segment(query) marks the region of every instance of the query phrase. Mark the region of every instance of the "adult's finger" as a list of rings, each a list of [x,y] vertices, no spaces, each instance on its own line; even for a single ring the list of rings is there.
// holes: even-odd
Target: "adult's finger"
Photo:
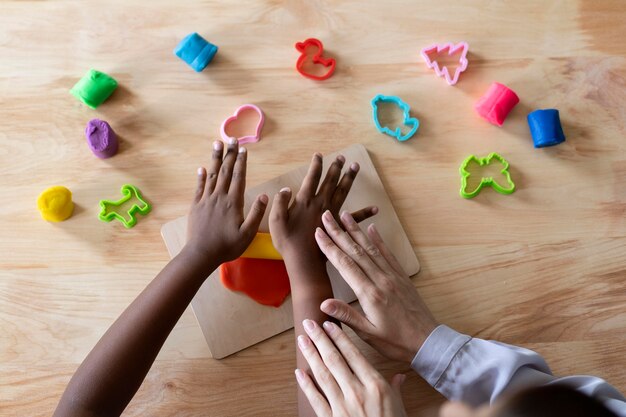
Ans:
[[[351,213],[351,215],[356,222],[359,223],[377,214],[378,214],[379,210],[377,206],[370,206],[366,207]]]
[[[329,370],[340,387],[344,394],[354,389],[355,385],[358,381],[341,354],[334,345],[331,340],[321,327],[316,324],[313,320],[303,320],[303,326],[306,332],[315,345],[315,346],[328,370]]]
[[[298,346],[303,356],[309,365],[313,373],[313,375],[318,385],[330,403],[331,407],[339,402],[344,397],[335,379],[322,360],[317,350],[307,335],[300,335],[298,338]]]
[[[333,196],[330,202],[330,206],[329,207],[331,211],[336,213],[341,208],[347,197],[355,179],[360,169],[359,163],[353,163],[347,171],[342,177],[334,192]]]
[[[345,162],[345,157],[342,155],[338,155],[329,168],[323,181],[321,185],[318,193],[323,199],[324,203],[324,207],[330,207],[335,190],[336,190],[343,166]]]
[[[327,400],[323,396],[315,385],[310,376],[305,372],[296,368],[295,373],[297,381],[301,389],[304,393],[317,417],[332,417],[332,412]]]
[[[211,195],[215,188],[223,157],[223,142],[219,141],[215,141],[213,144],[213,148],[211,160],[207,172],[204,194],[202,195],[207,197]]]
[[[336,324],[327,321],[323,325],[325,331],[339,351],[341,355],[345,360],[351,369],[363,385],[367,385],[371,381],[372,377],[379,375],[378,371],[370,364],[364,356],[341,329]]]
[[[378,249],[388,263],[399,275],[403,276],[407,276],[407,274],[404,270],[395,256],[388,248],[379,233],[375,225],[371,224],[367,229],[368,235],[373,243]]]
[[[247,159],[247,149],[244,147],[240,147],[234,163],[231,185],[228,193],[239,201],[244,201],[244,196],[246,181]]]
[[[374,326],[372,324],[366,317],[344,301],[337,299],[326,299],[320,306],[320,310],[326,314],[347,325],[357,332],[362,332],[367,334],[371,332]]]
[[[206,180],[207,173],[205,168],[204,167],[200,167],[197,171],[197,185],[194,197],[194,204],[199,202],[203,196]]]
[[[257,232],[264,215],[269,199],[267,195],[261,193],[256,199],[252,205],[249,212],[241,226],[240,229],[246,237],[250,237],[250,242]]]
[[[392,378],[390,382],[390,384],[392,388],[399,396],[401,399],[401,387],[403,383],[404,383],[406,379],[406,375],[404,374],[395,374]]]
[[[343,231],[329,211],[326,211],[322,216],[322,221],[328,235],[343,252],[348,255],[371,280],[375,280],[381,273],[381,267],[376,264],[368,252],[372,248],[376,249],[373,245],[364,247],[354,240],[351,235]]]
[[[340,217],[340,219],[346,231],[355,243],[361,248],[360,253],[366,256],[378,266],[380,272],[386,272],[391,267],[378,248],[361,229],[360,227],[353,217],[347,212],[343,212]],[[370,270],[364,269],[367,274]],[[359,261],[355,259],[359,265]]]
[[[359,299],[374,287],[374,284],[360,268],[353,259],[342,251],[321,228],[317,228],[315,234],[316,241],[320,249],[339,272],[346,282],[352,289]]]
[[[231,138],[228,143],[226,155],[222,163],[215,188],[215,191],[224,194],[228,193],[229,188],[232,180],[232,175],[234,166],[238,153],[238,143],[237,139]]]
[[[321,176],[323,165],[322,159],[322,155],[318,153],[315,153],[309,166],[308,171],[302,183],[300,190],[298,191],[297,198],[310,198],[314,196],[317,190]]]

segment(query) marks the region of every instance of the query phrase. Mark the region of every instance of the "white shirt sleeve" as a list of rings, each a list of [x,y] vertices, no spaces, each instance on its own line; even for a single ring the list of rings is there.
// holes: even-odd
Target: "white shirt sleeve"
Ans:
[[[544,359],[534,351],[498,342],[479,339],[461,334],[444,325],[440,325],[429,336],[412,361],[411,367],[432,386],[449,399],[460,401],[475,406],[486,403],[493,403],[501,394],[529,387],[556,383],[567,385],[600,401],[620,417],[626,417],[626,398],[612,386],[602,379],[591,376],[575,376],[559,378],[552,375],[551,371]]]

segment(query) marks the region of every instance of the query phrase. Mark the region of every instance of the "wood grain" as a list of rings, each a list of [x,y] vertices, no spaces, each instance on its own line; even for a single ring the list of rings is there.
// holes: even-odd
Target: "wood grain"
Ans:
[[[169,259],[158,232],[161,225],[185,214],[194,192],[196,167],[206,162],[222,121],[239,105],[252,101],[268,115],[264,139],[250,148],[249,184],[253,186],[306,163],[314,151],[325,153],[357,143],[365,143],[423,268],[414,281],[437,318],[463,332],[538,349],[557,374],[596,374],[626,392],[624,365],[626,354],[626,81],[626,11],[621,0],[538,1],[512,2],[438,0],[408,1],[158,1],[148,4],[135,0],[93,1],[4,1],[0,6],[0,187],[5,197],[0,210],[0,415],[49,416],[74,370],[110,324]],[[291,331],[220,361],[212,360],[190,309],[177,325],[126,415],[291,416],[295,414],[294,347]],[[471,201],[460,200],[458,166],[469,153],[483,156],[495,150],[509,160],[518,189],[511,197],[487,191]],[[369,100],[378,94],[398,94],[422,122],[416,137],[401,145],[374,131]],[[434,42],[461,40],[470,43],[469,66],[455,88],[436,78],[419,58],[419,48]],[[123,182],[137,185],[155,208],[131,230],[97,221],[99,199],[116,197]],[[300,77],[294,68],[297,55],[293,43],[318,36],[337,63],[336,75],[321,84]],[[471,106],[493,80],[515,89],[522,100],[500,129],[476,116]],[[122,86],[96,112],[81,105],[67,91],[91,67],[113,74]],[[559,108],[568,142],[553,148],[533,150],[525,118],[529,110],[553,107]],[[69,221],[54,225],[41,221],[35,207],[37,194],[55,183],[71,188],[78,209]],[[199,75],[171,54],[178,40],[195,30],[221,48],[214,62]],[[89,118],[107,119],[122,139],[120,154],[106,161],[95,160],[86,146],[82,131]],[[403,394],[411,415],[428,415],[443,399],[412,374]],[[399,367],[367,352],[386,374]]]

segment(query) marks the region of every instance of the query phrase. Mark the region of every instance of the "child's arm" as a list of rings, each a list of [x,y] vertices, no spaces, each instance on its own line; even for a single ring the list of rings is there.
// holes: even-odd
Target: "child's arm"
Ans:
[[[339,155],[329,168],[324,181],[319,185],[322,172],[322,156],[315,153],[307,174],[293,202],[290,207],[291,190],[283,189],[276,195],[270,215],[269,222],[273,243],[283,256],[289,276],[291,287],[294,316],[295,336],[305,334],[301,324],[304,319],[310,319],[320,324],[329,319],[327,315],[320,311],[320,305],[326,298],[332,298],[332,288],[326,269],[326,259],[317,245],[314,236],[315,229],[321,225],[321,216],[324,211],[329,210],[336,214],[343,204],[359,169],[358,163],[353,164],[340,180],[341,172],[346,159]],[[315,415],[302,391],[298,392],[299,413],[301,417]],[[358,222],[375,214],[378,208],[368,207],[355,214]],[[297,362],[299,368],[308,373],[309,366],[298,349]]]
[[[256,233],[269,199],[265,194],[257,197],[248,216],[244,220],[243,209],[247,152],[244,148],[238,150],[237,141],[229,143],[226,155],[223,160],[223,144],[216,141],[208,173],[204,168],[198,169],[198,183],[188,222],[188,241],[183,249],[154,279],[112,325],[85,359],[74,375],[65,391],[55,412],[54,416],[105,416],[120,415],[137,391],[170,332],[208,275],[222,263],[237,258],[249,245]]]

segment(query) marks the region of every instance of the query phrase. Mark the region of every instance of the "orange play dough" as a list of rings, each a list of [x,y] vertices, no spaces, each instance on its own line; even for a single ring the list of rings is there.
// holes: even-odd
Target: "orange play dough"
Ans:
[[[242,292],[260,304],[270,306],[279,307],[290,293],[290,287],[289,280],[284,261],[280,260],[245,258],[239,258],[234,261],[222,264],[220,267],[220,276],[222,284],[229,290]]]

